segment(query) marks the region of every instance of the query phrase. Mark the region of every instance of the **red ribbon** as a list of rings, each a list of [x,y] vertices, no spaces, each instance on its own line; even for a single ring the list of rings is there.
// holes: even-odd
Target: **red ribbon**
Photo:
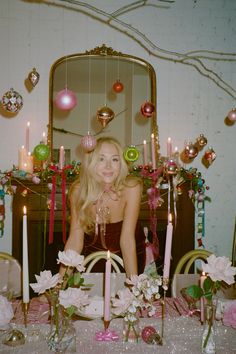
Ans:
[[[61,182],[62,204],[62,227],[63,241],[65,244],[66,240],[66,175],[65,171],[72,168],[72,165],[68,165],[66,166],[62,169],[58,169],[58,167],[54,165],[50,167],[50,171],[51,169],[54,173],[52,177],[52,186],[51,195],[50,214],[49,235],[49,244],[53,244],[54,224],[54,216],[56,189],[56,180],[59,175],[61,178]]]

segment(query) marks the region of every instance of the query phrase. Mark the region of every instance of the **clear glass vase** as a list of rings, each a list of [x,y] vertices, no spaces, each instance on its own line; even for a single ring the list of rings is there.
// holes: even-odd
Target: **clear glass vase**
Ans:
[[[76,332],[73,323],[71,319],[65,312],[64,308],[60,305],[56,296],[52,296],[50,299],[51,307],[51,318],[50,331],[46,339],[48,347],[51,351],[60,353],[69,352],[76,352]]]
[[[139,321],[139,317],[136,317],[135,320],[128,320],[124,318],[123,323],[123,340],[126,342],[134,343],[138,343],[140,336],[140,330]]]
[[[204,312],[205,320],[204,327],[202,335],[202,353],[208,354],[212,354],[216,353],[215,334],[215,323],[216,305],[214,304],[206,304],[204,307]]]

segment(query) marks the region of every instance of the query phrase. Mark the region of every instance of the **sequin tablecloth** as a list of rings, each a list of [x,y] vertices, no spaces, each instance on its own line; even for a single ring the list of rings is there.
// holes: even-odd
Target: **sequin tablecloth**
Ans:
[[[76,353],[83,354],[96,354],[100,353],[107,354],[120,354],[124,353],[131,354],[151,353],[180,354],[186,353],[197,354],[201,353],[200,347],[201,345],[201,336],[203,328],[200,324],[199,320],[195,317],[183,316],[179,316],[174,318],[170,317],[165,319],[164,334],[164,342],[163,346],[149,345],[141,340],[139,343],[127,343],[122,341],[122,319],[111,320],[110,329],[116,331],[120,339],[116,342],[99,342],[95,340],[95,336],[96,332],[103,329],[103,322],[99,319],[87,321],[81,320],[74,322],[77,334],[76,341]],[[20,324],[14,325],[23,332],[28,333],[28,339],[24,345],[13,347],[8,347],[0,343],[0,352],[4,354],[10,353],[19,354],[48,354],[53,353],[48,350],[45,340],[46,334],[49,328],[49,324],[29,324],[27,330]],[[216,322],[216,342],[217,354],[236,354],[236,331],[230,327],[225,327],[220,322]],[[161,319],[157,318],[148,319],[143,317],[140,321],[140,327],[143,328],[148,325],[154,326],[158,332],[161,330]]]

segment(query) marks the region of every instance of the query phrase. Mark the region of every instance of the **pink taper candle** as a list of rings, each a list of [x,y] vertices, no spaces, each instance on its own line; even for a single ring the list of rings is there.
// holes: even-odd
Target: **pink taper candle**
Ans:
[[[28,153],[29,151],[29,136],[30,122],[27,122],[26,132],[25,143],[26,152]]]
[[[171,158],[172,154],[172,142],[170,137],[168,137],[167,142],[167,157],[170,158]]]
[[[172,243],[173,229],[172,220],[172,216],[170,213],[169,216],[168,220],[169,220],[167,227],[166,236],[165,250],[164,263],[163,278],[165,279],[169,279],[170,268],[171,254]]]
[[[62,146],[60,147],[59,156],[59,169],[63,169],[63,168],[65,164],[65,153],[64,146]]]
[[[152,160],[152,167],[155,171],[156,167],[156,160],[155,145],[155,139],[154,134],[151,134],[151,144]]]
[[[146,140],[143,140],[143,163],[145,167],[147,164],[147,144]]]
[[[107,255],[107,259],[105,267],[105,287],[104,306],[104,320],[105,328],[107,328],[109,324],[110,318],[110,295],[111,269],[110,251],[108,249]]]
[[[201,297],[200,302],[200,319],[201,323],[204,323],[204,306],[205,302],[204,297]],[[203,290],[203,284],[206,278],[207,278],[204,271],[203,273],[202,271],[202,275],[200,277],[200,286]]]
[[[29,303],[29,278],[28,259],[28,248],[27,229],[27,210],[25,205],[23,208],[23,234],[22,247],[23,251],[22,258],[22,281],[23,303]]]

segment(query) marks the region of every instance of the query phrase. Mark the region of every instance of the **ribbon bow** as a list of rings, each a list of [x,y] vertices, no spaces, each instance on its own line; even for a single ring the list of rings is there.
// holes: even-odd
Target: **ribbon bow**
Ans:
[[[53,164],[51,167],[50,165],[50,170],[54,172],[52,179],[51,201],[50,210],[50,215],[49,236],[49,244],[53,244],[54,223],[54,210],[55,206],[56,184],[56,179],[58,176],[61,177],[61,182],[62,204],[62,227],[63,241],[65,244],[66,240],[66,175],[65,171],[71,169],[73,165],[68,165],[61,169],[57,169],[59,168]]]
[[[96,332],[95,337],[96,340],[99,341],[118,341],[119,339],[119,337],[117,333],[113,330],[112,331],[108,329],[109,330],[101,331]]]

